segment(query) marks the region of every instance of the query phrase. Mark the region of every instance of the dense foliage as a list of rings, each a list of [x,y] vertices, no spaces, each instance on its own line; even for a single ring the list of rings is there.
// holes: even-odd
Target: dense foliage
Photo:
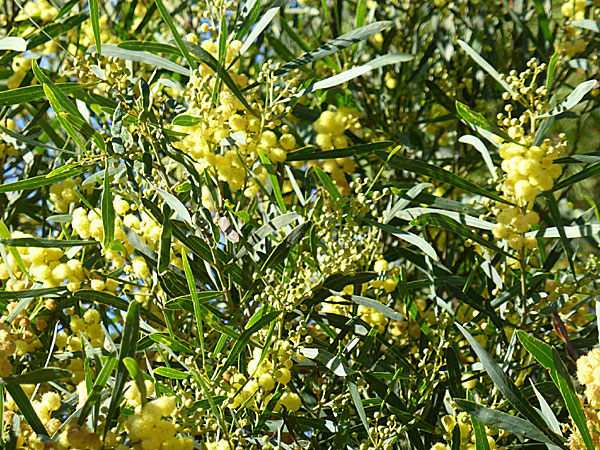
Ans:
[[[331,449],[492,450],[496,448],[600,450],[599,252],[600,216],[597,177],[600,173],[598,77],[600,40],[600,2],[589,0],[347,0],[249,1],[221,0],[3,0],[0,15],[0,447],[8,449],[172,450]]]

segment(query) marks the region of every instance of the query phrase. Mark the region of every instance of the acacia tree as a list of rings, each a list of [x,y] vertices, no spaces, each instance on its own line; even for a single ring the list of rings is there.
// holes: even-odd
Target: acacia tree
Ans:
[[[600,172],[597,148],[597,7],[580,0],[500,2],[453,1],[173,1],[157,0],[111,1],[7,0],[1,9],[0,74],[0,445],[8,449],[222,450],[245,449],[448,449],[541,448],[600,449],[600,359],[596,313],[599,222],[595,176]]]

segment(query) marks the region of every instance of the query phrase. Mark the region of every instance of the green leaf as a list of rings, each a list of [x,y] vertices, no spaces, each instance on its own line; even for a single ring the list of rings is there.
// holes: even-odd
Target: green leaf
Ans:
[[[576,393],[573,381],[556,349],[521,330],[517,330],[517,336],[519,340],[531,355],[543,366],[550,371],[550,376],[560,391],[570,416],[573,421],[576,425],[584,441],[587,450],[594,450],[595,448],[590,432],[587,426],[586,419],[581,403]]]
[[[102,49],[104,55],[146,64],[152,67],[163,69],[186,76],[190,76],[190,70],[182,66],[167,59],[145,51],[130,50],[111,44],[103,44]]]
[[[0,379],[0,383],[8,385],[13,384],[39,384],[57,380],[72,377],[72,372],[68,370],[59,368],[46,367],[34,370],[30,372],[17,375],[8,376]]]
[[[431,214],[444,215],[465,226],[491,231],[494,226],[494,224],[475,217],[458,212],[432,208],[417,207],[413,208],[408,208],[398,212],[395,216],[403,220],[411,221],[425,214]]]
[[[600,33],[600,24],[597,22],[589,19],[586,19],[582,20],[572,21],[571,24],[573,26],[589,30],[598,33]]]
[[[356,384],[348,378],[348,386],[350,394],[359,416],[362,423],[369,436],[370,434],[369,430],[370,428],[367,419],[366,414],[358,388]]]
[[[19,411],[36,434],[48,436],[48,433],[37,414],[27,396],[19,384],[8,384],[4,386],[17,406]]]
[[[99,20],[99,16],[100,12],[99,7],[98,0],[89,0],[89,6],[90,18],[92,26],[95,43],[97,52],[101,57],[101,40]]]
[[[236,341],[233,347],[227,356],[226,360],[217,373],[214,378],[219,378],[235,361],[246,347],[252,335],[269,324],[278,317],[282,313],[279,311],[273,311],[259,318],[254,323],[251,319],[248,323],[247,327]]]
[[[552,86],[552,84],[554,77],[557,64],[560,58],[560,54],[559,52],[555,52],[551,58],[549,63],[548,66],[546,80],[546,89],[550,90]]]
[[[116,45],[122,49],[137,51],[155,53],[164,53],[173,55],[182,56],[181,51],[175,46],[168,44],[151,41],[141,41],[132,40],[128,41],[123,41]]]
[[[579,84],[567,97],[563,102],[549,112],[538,116],[540,118],[546,118],[561,114],[564,112],[569,110],[576,106],[583,98],[586,94],[596,87],[597,83],[597,80],[589,80]]]
[[[496,169],[491,158],[490,154],[485,145],[480,139],[475,136],[470,135],[466,135],[459,138],[459,142],[466,143],[471,145],[475,147],[477,151],[481,154],[484,161],[493,179],[496,179],[497,177]]]
[[[49,288],[33,289],[18,291],[5,291],[7,290],[0,291],[0,300],[7,300],[27,298],[35,298],[44,297],[52,294],[54,295],[66,292],[66,287],[57,287],[55,288]]]
[[[538,441],[553,444],[551,440],[542,433],[530,422],[521,418],[487,408],[483,406],[473,402],[461,399],[454,399],[459,408],[470,414],[476,420],[481,424],[484,424],[490,427],[499,428],[524,437]],[[485,434],[485,430],[483,430],[483,437],[488,444]]]
[[[600,224],[587,224],[589,225],[567,226],[562,228],[564,231],[564,237],[568,239],[590,236],[600,233]],[[533,236],[535,237],[554,238],[561,237],[561,232],[559,228],[555,227],[551,227],[536,231],[531,231],[524,234],[525,237]]]
[[[153,187],[157,192],[163,199],[168,206],[172,209],[185,221],[190,225],[194,226],[191,216],[188,210],[182,202],[174,195],[157,187]]]
[[[153,333],[148,336],[151,340],[157,343],[164,345],[175,353],[181,354],[182,353],[190,354],[194,354],[193,348],[186,342],[180,340],[176,338],[165,334]]]
[[[110,376],[117,365],[117,360],[116,356],[110,356],[104,363],[100,372],[95,380],[91,390],[88,394],[88,397],[83,406],[79,415],[78,422],[79,425],[83,425],[85,422],[89,413],[96,403],[101,400],[101,393],[105,388]]]
[[[171,223],[169,218],[170,212],[169,207],[163,207],[163,220],[162,224],[159,248],[158,255],[158,265],[157,263],[158,272],[161,273],[167,269],[170,263],[171,246],[172,232],[172,228]]]
[[[361,155],[367,153],[371,153],[377,150],[382,150],[393,145],[393,141],[383,141],[367,144],[362,144],[345,148],[326,151],[322,151],[313,147],[309,147],[288,153],[286,160],[286,162],[297,161],[308,161],[320,159],[322,160],[340,158]]]
[[[515,92],[509,85],[508,83],[500,78],[500,75],[492,65],[482,57],[474,49],[461,39],[458,39],[458,43],[461,48],[484,70],[496,80],[505,90],[511,94],[514,94]]]
[[[326,189],[329,193],[331,197],[335,202],[339,202],[342,198],[341,194],[327,173],[322,170],[319,166],[315,165],[313,169],[315,173],[321,182],[321,183]]]
[[[103,185],[103,189],[101,205],[101,212],[103,227],[103,242],[104,248],[110,248],[111,245],[114,239],[115,227],[115,212],[112,197],[109,172],[109,164],[107,160],[106,164]]]
[[[226,69],[209,53],[201,47],[195,44],[185,41],[186,48],[189,48],[190,52],[204,64],[211,68],[227,86],[248,111],[255,115],[256,113],[245,98],[242,91],[233,80]]]
[[[467,122],[486,131],[502,138],[503,139],[516,144],[521,145],[498,127],[488,122],[486,118],[481,114],[472,110],[466,105],[456,100],[455,104],[458,115]]]
[[[18,105],[42,98],[45,96],[44,91],[44,86],[26,86],[0,92],[0,106],[11,105]],[[78,83],[66,82],[68,83],[55,83],[56,88],[61,90],[65,94],[81,90],[86,88],[86,84]]]
[[[475,415],[471,415],[471,421],[475,438],[475,446],[476,450],[490,450],[489,442],[488,442],[484,424],[479,420],[477,419]]]
[[[267,170],[269,179],[273,190],[274,195],[280,210],[285,214],[287,211],[282,195],[278,180],[270,160],[260,149],[257,150],[263,166]]]
[[[564,180],[558,183],[553,187],[551,191],[554,192],[563,189],[590,178],[596,176],[600,174],[600,161],[586,168]],[[573,157],[577,157],[579,155],[573,155]]]
[[[437,262],[438,257],[433,247],[422,238],[414,234],[389,225],[365,218],[357,218],[357,220],[379,228],[385,231],[399,239],[403,240],[417,247],[425,254]]]
[[[164,22],[166,23],[172,34],[178,47],[192,70],[196,68],[196,65],[181,37],[180,33],[177,29],[172,19],[170,14],[167,10],[162,0],[155,0],[156,5]]]
[[[181,371],[168,367],[159,367],[155,369],[154,368],[153,373],[157,375],[169,378],[181,380],[189,378],[192,375],[189,373],[185,373]]]
[[[9,50],[19,52],[23,52],[27,50],[27,41],[21,37],[11,36],[0,39],[0,51]]]
[[[75,167],[56,174],[41,175],[24,180],[4,184],[0,186],[0,193],[30,190],[57,183],[66,179],[73,178],[85,171],[88,167]]]
[[[312,221],[307,221],[294,228],[273,250],[269,255],[267,259],[262,266],[262,270],[272,267],[282,262],[296,244],[298,244],[312,225]]]
[[[266,11],[258,22],[254,25],[252,30],[250,34],[244,41],[239,53],[240,55],[244,55],[246,52],[262,32],[269,24],[275,16],[279,11],[280,7],[275,7]]]
[[[371,308],[377,311],[387,317],[393,320],[400,321],[406,320],[400,313],[398,313],[393,309],[376,300],[360,296],[354,295],[345,295],[340,292],[331,291],[332,295],[336,295],[341,297],[346,298],[359,305]]]
[[[432,178],[446,183],[467,191],[473,194],[478,194],[505,204],[512,204],[496,194],[481,187],[435,165],[401,156],[396,154],[389,158],[388,154],[379,150],[376,153],[379,158],[385,161],[394,168],[407,171]]]
[[[344,377],[352,375],[354,372],[349,366],[347,361],[343,358],[333,354],[323,349],[312,348],[306,347],[298,348],[298,352],[300,353],[308,359],[315,360],[321,363],[337,376]]]
[[[104,432],[105,437],[112,424],[118,415],[119,406],[121,402],[124,388],[127,378],[127,370],[123,362],[126,357],[135,357],[136,348],[139,337],[140,307],[139,303],[134,301],[129,304],[123,328],[121,344],[119,349],[118,364],[117,371],[109,405],[105,421],[107,425]]]
[[[202,120],[200,117],[197,117],[189,115],[184,114],[180,114],[173,119],[172,124],[172,125],[176,126],[189,127],[193,127],[199,124]]]
[[[378,33],[394,25],[391,21],[382,21],[373,23],[352,31],[330,41],[316,49],[310,52],[306,53],[300,57],[284,65],[276,74],[284,74],[296,68],[316,61],[366,39],[373,35]]]
[[[496,387],[512,405],[542,433],[549,438],[552,443],[561,446],[563,445],[562,437],[553,432],[546,423],[540,414],[529,402],[522,393],[501,368],[498,364],[461,325],[457,324],[456,325],[467,340],[478,357],[481,363]]]
[[[82,246],[98,245],[98,242],[94,240],[62,240],[46,238],[12,238],[10,239],[0,239],[0,244],[16,247],[27,247],[50,248],[60,248]]]
[[[561,242],[567,254],[569,262],[573,275],[575,275],[575,267],[573,261],[574,258],[573,251],[567,238],[566,232],[562,221],[556,200],[552,192],[548,192],[544,194],[547,204],[550,211],[551,218],[557,229],[560,237]]]
[[[141,371],[135,359],[129,357],[125,357],[123,362],[129,373],[130,377],[134,380],[140,394],[142,406],[146,403],[147,394],[143,376]]]

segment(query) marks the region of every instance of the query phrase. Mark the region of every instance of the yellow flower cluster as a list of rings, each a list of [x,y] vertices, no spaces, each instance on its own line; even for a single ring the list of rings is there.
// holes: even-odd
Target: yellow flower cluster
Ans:
[[[585,393],[590,405],[597,409],[600,409],[600,349],[593,349],[587,355],[580,357],[577,361],[577,377],[580,383],[586,387]]]
[[[142,396],[140,391],[135,381],[133,380],[128,382],[126,386],[126,390],[124,395],[127,405],[136,408],[142,406],[143,402]],[[151,396],[154,392],[154,383],[149,380],[145,380],[144,384],[146,392],[146,396]]]
[[[71,424],[59,434],[58,443],[60,450],[66,450],[70,449],[75,450],[98,450],[103,446],[99,436],[95,433],[88,430],[86,425],[83,427],[75,424]]]
[[[11,335],[9,327],[4,323],[0,323],[0,377],[4,377],[9,376],[12,370],[12,365],[8,358],[14,354],[17,348],[15,341]]]
[[[68,212],[70,204],[78,201],[78,198],[73,188],[75,187],[76,183],[82,180],[71,179],[67,179],[50,187],[50,192],[49,197],[53,204],[56,211],[60,213],[64,213]]]
[[[377,329],[378,333],[384,333],[387,323],[387,317],[374,309],[363,305],[358,305],[357,312],[357,316],[370,326]],[[323,303],[321,310],[324,313],[331,313],[348,317],[351,313],[351,306],[343,304],[347,301],[343,298],[338,296],[332,296]],[[344,290],[351,293],[353,286],[349,286]]]
[[[585,388],[585,396],[589,405],[583,405],[584,413],[586,417],[586,423],[589,429],[594,445],[594,449],[600,449],[600,349],[595,348],[577,360],[577,379]],[[571,424],[570,428],[571,432],[568,438],[568,445],[571,450],[584,450],[586,446],[580,433],[577,426]]]
[[[70,325],[71,331],[77,336],[81,333],[90,343],[94,348],[102,347],[104,340],[104,332],[101,325],[101,317],[99,312],[94,309],[88,309],[84,314],[82,318],[77,315],[71,315]]]
[[[42,282],[45,288],[56,287],[66,281],[67,288],[72,291],[78,290],[84,277],[82,263],[75,258],[62,262],[65,256],[64,252],[58,248],[24,247],[19,247],[18,250],[24,265],[34,281]],[[22,272],[15,257],[9,252],[7,260],[8,265],[0,262],[0,280],[6,280],[5,290],[16,291],[27,288],[26,281],[26,274]],[[18,232],[14,232],[12,238],[30,238],[34,236]]]
[[[251,114],[227,87],[222,87],[215,104],[212,97],[204,91],[212,92],[216,88],[214,74],[207,66],[202,66],[192,77],[188,86],[189,93],[188,97],[189,103],[187,114],[199,119],[199,123],[191,127],[175,126],[176,131],[188,133],[182,140],[173,145],[190,155],[196,163],[196,167],[200,172],[207,170],[234,190],[244,189],[244,195],[250,198],[256,196],[259,191],[259,183],[264,184],[268,175],[266,169],[261,165],[255,166],[259,158],[259,151],[268,157],[273,164],[285,161],[287,152],[296,148],[296,141],[293,135],[288,133],[287,125],[281,127],[282,134],[278,136],[273,130],[281,123],[275,116],[277,111],[264,111],[265,107],[258,98],[251,98],[253,107],[263,113],[257,117]],[[228,45],[225,61],[226,65],[234,64],[229,72],[233,80],[242,88],[248,85],[248,76],[235,73],[239,62],[233,62],[239,53],[242,43],[238,41],[232,41]],[[206,39],[200,46],[217,57],[218,51],[214,42]],[[211,206],[211,200],[206,196],[204,203],[207,208]]]
[[[7,85],[8,89],[14,89],[20,86],[21,83],[31,69],[32,63],[32,59],[24,56],[16,56],[12,62],[12,66],[13,74],[9,77],[7,81]]]
[[[230,444],[227,440],[223,439],[214,442],[210,442],[206,443],[206,450],[231,450],[232,448]]]
[[[342,107],[335,109],[329,109],[322,112],[318,119],[314,122],[313,127],[317,133],[316,140],[316,144],[324,151],[348,147],[350,143],[345,131],[349,131],[356,134],[361,131],[361,125],[359,121],[359,114],[355,109],[347,107]],[[349,195],[350,189],[346,176],[354,173],[356,165],[351,157],[340,158],[323,160],[318,163],[330,176],[343,195]]]
[[[561,12],[567,19],[571,19],[577,21],[585,19],[586,0],[563,0],[563,3],[561,7]]]
[[[230,401],[230,408],[237,408],[245,404],[248,408],[257,407],[260,401],[265,405],[269,402],[273,394],[271,394],[277,383],[283,386],[287,385],[291,380],[291,369],[293,365],[291,345],[289,341],[280,340],[275,343],[264,359],[260,361],[262,349],[256,347],[253,352],[253,357],[249,362],[247,368],[248,378],[239,372],[232,375],[230,381],[230,385],[234,389],[233,393],[239,391]],[[289,411],[296,412],[301,406],[301,400],[297,393],[285,391],[274,408],[278,410],[283,406]]]
[[[444,437],[447,441],[452,439],[452,433],[455,427],[458,426],[460,431],[460,450],[476,450],[475,437],[469,415],[465,412],[461,412],[456,415],[447,415],[442,418],[441,421],[444,432]],[[487,438],[490,450],[494,450],[496,447],[496,440],[489,434],[487,434]],[[438,443],[432,446],[431,450],[449,450],[450,447],[442,443]],[[486,427],[486,433],[490,432]]]
[[[537,87],[535,83],[536,78],[545,68],[545,64],[537,65],[536,60],[530,60],[528,64],[529,68],[518,76],[514,70],[506,79],[515,93],[504,93],[504,99],[511,99],[525,105],[528,109],[518,118],[512,117],[513,106],[509,103],[505,108],[506,114],[498,114],[498,125],[504,127],[513,142],[503,142],[499,149],[499,154],[503,161],[501,166],[505,174],[503,181],[498,187],[504,198],[517,206],[512,206],[499,202],[491,209],[498,220],[492,231],[495,239],[506,239],[511,248],[518,251],[524,247],[528,249],[536,249],[537,243],[534,237],[523,238],[522,234],[539,223],[539,215],[532,209],[538,193],[552,190],[555,180],[562,174],[562,168],[553,162],[564,152],[566,147],[565,134],[560,134],[557,144],[546,138],[540,145],[534,145],[535,122],[539,114],[544,112],[549,106],[546,100],[548,93],[545,87]],[[532,123],[530,133],[525,130],[525,123]],[[530,84],[526,81],[531,78]]]
[[[145,212],[141,213],[142,220],[129,211],[134,211],[138,208],[117,195],[113,201],[116,216],[115,219],[115,240],[120,241],[124,248],[125,252],[108,249],[106,251],[106,259],[111,261],[111,267],[115,269],[122,268],[125,264],[125,258],[127,258],[134,252],[134,248],[129,242],[121,226],[123,224],[138,233],[142,239],[151,249],[155,250],[160,236],[160,226]],[[96,210],[88,211],[81,206],[73,211],[72,227],[82,239],[94,239],[102,242],[104,233],[101,215]],[[141,274],[146,274],[148,267],[144,268],[139,262],[135,266]]]
[[[193,450],[193,438],[177,436],[177,427],[172,418],[176,408],[177,398],[172,396],[164,396],[144,404],[139,413],[134,414],[128,418],[125,424],[132,445],[130,449],[137,450]],[[124,450],[128,447],[120,446],[116,450]]]

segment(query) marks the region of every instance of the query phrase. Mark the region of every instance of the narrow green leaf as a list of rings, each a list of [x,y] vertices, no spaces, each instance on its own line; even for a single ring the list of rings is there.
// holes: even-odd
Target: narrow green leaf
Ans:
[[[458,43],[461,48],[484,70],[496,80],[505,90],[511,94],[515,93],[513,89],[509,85],[507,82],[500,78],[500,75],[492,65],[482,57],[474,49],[461,39],[458,39]]]
[[[105,387],[111,374],[117,365],[117,360],[116,356],[110,356],[104,363],[101,370],[94,383],[90,392],[88,392],[88,396],[80,412],[78,420],[79,425],[84,424],[90,411],[101,398],[101,394]]]
[[[163,221],[161,231],[160,241],[158,255],[158,272],[161,273],[168,268],[170,261],[171,248],[172,228],[171,223],[169,217],[170,213],[170,209],[167,207],[163,207]]]
[[[260,158],[263,166],[267,171],[270,182],[278,205],[280,210],[285,214],[287,211],[283,198],[277,177],[273,168],[273,166],[269,158],[259,149],[258,152]]]
[[[39,85],[35,86],[26,86],[0,92],[0,106],[26,103],[45,97],[43,86]],[[70,93],[87,88],[85,84],[70,82],[65,82],[56,84],[54,85],[64,93]]]
[[[456,100],[455,104],[456,110],[459,116],[467,122],[486,131],[502,138],[503,139],[516,144],[521,145],[498,127],[488,122],[486,118],[481,114],[472,110],[466,105]]]
[[[154,368],[153,373],[157,375],[169,378],[181,380],[189,378],[191,374],[189,373],[185,373],[179,370],[168,367],[159,367],[155,369]]]
[[[101,46],[105,56],[110,56],[126,60],[128,60],[146,64],[152,67],[168,70],[172,72],[187,76],[190,76],[190,70],[182,66],[167,59],[146,51],[131,50],[110,44],[105,44]]]
[[[254,323],[251,319],[248,323],[247,327],[236,341],[233,347],[229,353],[225,362],[221,367],[215,376],[215,378],[219,378],[235,361],[246,347],[252,335],[269,324],[278,317],[282,313],[279,311],[273,311],[259,318]]]
[[[315,173],[321,182],[321,183],[326,189],[329,193],[331,197],[334,201],[339,202],[342,198],[341,194],[327,173],[322,170],[319,166],[315,165],[313,169]]]
[[[101,205],[101,211],[103,227],[103,244],[104,248],[109,249],[114,239],[115,227],[115,212],[112,197],[109,172],[109,164],[107,160],[105,168],[105,173],[103,183],[103,189]]]
[[[584,441],[587,450],[594,450],[595,447],[588,428],[585,415],[578,397],[576,393],[573,381],[557,351],[549,345],[519,329],[517,335],[518,339],[532,356],[549,371],[552,379],[561,393],[570,416],[577,427]]]
[[[92,240],[62,240],[46,238],[12,238],[10,239],[0,239],[0,244],[16,247],[27,247],[50,248],[61,248],[83,246],[97,245],[99,242]]]
[[[97,52],[101,57],[101,38],[99,20],[99,15],[100,13],[98,0],[89,0],[89,6],[90,18],[92,26],[95,43]]]
[[[551,444],[554,444],[549,438],[542,433],[530,422],[521,418],[487,408],[474,402],[461,399],[455,399],[456,404],[463,410],[471,415],[473,419],[477,420],[483,428],[483,424],[488,426],[505,430],[530,439]],[[488,444],[485,430],[479,430],[484,432],[480,438],[485,439],[485,444]]]
[[[45,367],[21,374],[8,376],[0,379],[0,383],[9,385],[12,384],[38,384],[66,378],[71,378],[72,372],[65,369],[49,367]]]
[[[134,301],[129,304],[123,328],[122,337],[119,353],[117,371],[105,422],[107,425],[104,432],[105,436],[114,421],[118,417],[119,406],[121,402],[124,388],[127,378],[127,370],[123,362],[126,357],[134,357],[139,336],[140,308],[140,304]]]
[[[357,43],[392,26],[392,21],[382,21],[373,23],[352,31],[330,41],[316,49],[303,55],[300,57],[284,65],[280,70],[275,73],[279,74],[284,74],[296,68],[316,61]]]
[[[326,151],[322,151],[313,147],[309,147],[291,152],[287,155],[286,162],[297,161],[307,161],[320,159],[324,160],[329,159],[341,158],[360,155],[367,153],[371,153],[377,150],[382,150],[393,145],[393,141],[382,141],[368,144],[362,144],[345,148]]]
[[[579,84],[567,97],[567,98],[556,107],[549,112],[538,116],[540,118],[546,118],[560,114],[571,109],[577,105],[583,98],[586,94],[596,87],[597,83],[597,80],[589,80]]]
[[[197,117],[189,115],[184,114],[180,114],[173,119],[172,124],[173,125],[175,126],[192,127],[197,125],[203,120],[199,117]]]
[[[269,255],[262,267],[262,270],[272,267],[282,262],[296,244],[298,244],[312,225],[312,221],[307,221],[297,226],[277,245]]]
[[[566,179],[558,183],[553,187],[551,191],[554,192],[568,187],[585,180],[600,174],[600,161],[580,171]],[[572,156],[577,158],[577,155]]]
[[[162,0],[155,0],[155,3],[158,9],[163,20],[167,25],[171,32],[181,52],[192,70],[196,68],[196,65],[181,37],[180,33],[177,29],[172,19],[170,14],[167,10]]]
[[[498,364],[464,328],[460,325],[456,324],[475,352],[484,368],[498,389],[511,404],[542,433],[549,438],[551,442],[562,447],[562,437],[557,435],[551,430],[539,413],[528,401],[517,387],[504,372]]]
[[[359,416],[362,423],[369,436],[370,434],[369,430],[370,428],[367,419],[366,414],[358,388],[356,384],[352,380],[348,379],[348,386],[350,394]]]
[[[548,65],[545,88],[549,90],[551,89],[557,64],[560,59],[560,54],[559,52],[555,52],[551,58],[549,63]]]
[[[19,411],[31,427],[35,433],[47,436],[48,433],[32,405],[27,396],[19,384],[8,384],[4,387],[10,395],[17,406]]]
[[[462,178],[440,167],[425,162],[404,157],[396,154],[389,158],[388,154],[382,151],[376,151],[378,157],[385,161],[388,161],[388,164],[397,169],[404,170],[426,176],[446,183],[467,191],[473,194],[478,194],[505,204],[511,203],[496,194]]]
[[[252,30],[250,34],[244,41],[242,46],[240,50],[240,55],[244,55],[246,52],[262,32],[266,28],[276,15],[279,11],[280,7],[275,7],[266,11],[258,22],[254,25]]]

